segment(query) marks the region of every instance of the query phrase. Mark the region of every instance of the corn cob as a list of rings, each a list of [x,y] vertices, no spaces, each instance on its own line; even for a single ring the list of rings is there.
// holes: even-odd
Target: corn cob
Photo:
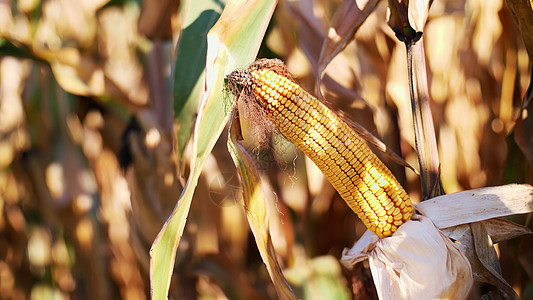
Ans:
[[[317,165],[348,205],[371,231],[381,237],[391,236],[398,227],[411,218],[413,211],[412,205],[408,195],[385,165],[375,155],[353,129],[322,103],[305,91],[292,80],[283,63],[278,60],[258,60],[247,69],[232,72],[227,78],[229,88],[237,96],[244,96],[245,100],[254,99],[268,117],[288,140],[292,142],[299,148]]]

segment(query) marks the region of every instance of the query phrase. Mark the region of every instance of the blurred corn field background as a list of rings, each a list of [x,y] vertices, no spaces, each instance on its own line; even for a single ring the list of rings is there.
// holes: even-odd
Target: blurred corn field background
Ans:
[[[207,34],[226,6],[225,0],[165,0],[149,1],[121,0],[0,0],[0,299],[144,299],[150,297],[150,248],[186,186],[195,152],[190,143],[206,76]],[[446,193],[509,183],[533,183],[533,124],[527,110],[532,104],[523,100],[531,83],[531,50],[506,0],[433,1],[424,31],[429,91],[439,155],[442,186]],[[279,135],[264,134],[265,122],[242,116],[244,142],[261,172],[271,238],[281,268],[296,294],[307,299],[376,299],[368,267],[347,272],[338,261],[343,249],[350,246],[367,230],[316,167],[291,144]],[[170,299],[266,299],[278,297],[248,225],[238,174],[226,145],[228,128],[213,142],[214,150],[206,155],[176,257],[169,292]],[[371,132],[412,165],[418,167],[409,94],[405,47],[387,24],[387,1],[380,1],[345,48],[326,67],[320,89],[328,105]],[[348,1],[279,0],[263,37],[258,36],[259,57],[281,58],[297,81],[308,91],[316,95],[320,53],[332,19]],[[526,236],[497,244],[503,277],[523,299],[533,299],[533,239]],[[378,153],[416,203],[422,200],[419,176]],[[512,217],[513,221],[533,228],[530,214]],[[477,283],[472,292],[472,299],[484,294],[490,287]],[[525,21],[524,29],[533,27],[533,18]],[[230,97],[222,88],[216,93]]]

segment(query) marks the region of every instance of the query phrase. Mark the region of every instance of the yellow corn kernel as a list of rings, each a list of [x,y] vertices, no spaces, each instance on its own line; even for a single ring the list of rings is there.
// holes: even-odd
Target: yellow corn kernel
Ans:
[[[322,171],[348,205],[371,231],[382,238],[392,235],[398,226],[411,219],[413,211],[411,200],[392,174],[359,136],[341,119],[327,107],[292,81],[282,62],[278,60],[260,60],[251,65],[249,69],[232,72],[227,78],[230,90],[237,96],[244,92],[245,96],[256,100],[268,117],[288,139],[300,148]]]

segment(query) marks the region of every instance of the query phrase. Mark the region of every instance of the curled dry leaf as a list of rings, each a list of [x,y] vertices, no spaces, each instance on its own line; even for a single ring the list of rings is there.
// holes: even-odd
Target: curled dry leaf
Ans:
[[[388,0],[387,23],[391,29],[395,32],[397,38],[401,41],[411,40],[415,40],[415,31],[411,28],[409,24],[407,10],[408,12],[407,2],[403,1],[393,0]]]
[[[409,23],[413,29],[417,32],[422,32],[424,28],[427,18],[430,5],[432,1],[428,0],[416,0],[414,1],[409,1],[408,12],[408,17]]]
[[[431,0],[413,0],[409,1],[389,0],[388,15],[388,24],[395,33],[399,40],[406,42],[415,42],[420,39],[427,19],[429,8],[432,2]]]

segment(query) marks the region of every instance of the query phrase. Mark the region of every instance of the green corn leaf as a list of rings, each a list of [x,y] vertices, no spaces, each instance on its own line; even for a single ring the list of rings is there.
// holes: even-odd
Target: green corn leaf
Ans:
[[[241,0],[228,3],[217,22],[210,31],[207,37],[207,54],[205,79],[199,113],[195,124],[193,140],[193,155],[190,176],[174,210],[155,240],[150,251],[151,259],[151,293],[153,299],[166,299],[173,271],[176,252],[185,226],[193,195],[203,164],[208,156],[229,119],[229,113],[233,104],[230,98],[223,94],[224,76],[233,70],[248,65],[256,56],[276,4],[275,0],[253,0],[247,1]]]
[[[193,3],[188,3],[188,7],[187,11],[182,13],[184,19],[184,28],[181,33],[176,51],[176,60],[174,66],[174,82],[173,87],[174,111],[179,129],[177,135],[177,151],[180,158],[182,157],[186,146],[189,141],[193,131],[195,118],[196,114],[204,86],[207,45],[207,35],[209,31],[218,19],[223,8],[221,2],[213,0],[204,0]],[[185,163],[181,160],[181,169]]]

